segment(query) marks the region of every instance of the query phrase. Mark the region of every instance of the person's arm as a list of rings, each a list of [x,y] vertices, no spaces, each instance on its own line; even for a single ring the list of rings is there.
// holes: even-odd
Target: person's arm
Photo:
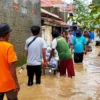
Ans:
[[[73,50],[74,49],[75,39],[73,36],[71,43],[71,54]]]
[[[85,37],[84,38],[84,42],[83,40],[84,44],[84,50],[85,48],[84,53],[87,54],[87,44],[86,46],[87,42],[87,41]]]
[[[84,45],[85,52],[83,53],[87,54],[87,47],[88,46]]]
[[[54,53],[55,49],[52,49],[50,53],[50,56],[48,60],[49,62],[54,55]]]
[[[11,63],[9,64],[10,68],[10,72],[14,80],[16,87],[15,88],[15,92],[18,92],[20,89],[17,77],[16,72],[16,70],[15,63]]]
[[[74,45],[71,45],[71,54],[74,48]]]
[[[11,45],[8,50],[7,56],[8,56],[9,70],[13,79],[15,83],[15,92],[17,93],[20,89],[18,82],[17,76],[16,75],[16,71],[15,62],[18,61],[17,58],[16,53],[15,53],[13,45]]]
[[[28,52],[28,49],[27,44],[28,46],[27,40],[25,44],[25,50],[24,55],[27,59]]]
[[[42,67],[47,67],[47,63],[46,56],[46,50],[47,46],[45,41],[46,40],[42,39],[43,44],[42,51],[43,61],[42,65],[44,66]]]
[[[44,48],[42,49],[43,61],[46,62],[46,49]]]
[[[50,56],[48,60],[49,62],[51,59],[53,55],[54,57],[54,52],[56,48],[57,44],[57,40],[55,38],[52,42],[52,49],[50,53]]]

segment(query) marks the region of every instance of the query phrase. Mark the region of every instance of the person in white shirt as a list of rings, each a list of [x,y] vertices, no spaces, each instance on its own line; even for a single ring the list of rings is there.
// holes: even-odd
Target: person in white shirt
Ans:
[[[43,59],[44,63],[43,61],[43,66],[47,67],[45,66],[47,65],[46,58],[46,49],[47,47],[45,42],[43,38],[39,37],[40,30],[40,26],[33,26],[31,27],[31,31],[33,35],[34,36],[32,36],[26,40],[25,48],[26,52],[27,60],[27,67],[28,81],[28,86],[34,85],[33,84],[34,73],[36,76],[36,84],[41,84],[41,74],[42,70],[41,72],[42,66],[42,57]]]

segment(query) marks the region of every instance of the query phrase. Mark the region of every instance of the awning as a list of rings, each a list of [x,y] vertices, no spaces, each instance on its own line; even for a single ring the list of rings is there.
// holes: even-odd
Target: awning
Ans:
[[[66,23],[65,22],[53,19],[44,17],[42,17],[43,20],[56,24],[57,26],[64,27],[68,27],[71,26]]]
[[[59,16],[49,12],[41,8],[41,13],[43,18],[44,17],[43,14],[48,16],[49,17],[53,17],[58,19],[61,20],[61,18]]]

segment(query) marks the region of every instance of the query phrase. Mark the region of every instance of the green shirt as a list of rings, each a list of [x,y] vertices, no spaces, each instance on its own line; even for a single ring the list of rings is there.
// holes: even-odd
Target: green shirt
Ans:
[[[56,48],[58,52],[59,58],[61,60],[65,60],[72,59],[72,56],[67,43],[65,39],[62,37],[60,36],[56,38],[57,43],[57,47]]]

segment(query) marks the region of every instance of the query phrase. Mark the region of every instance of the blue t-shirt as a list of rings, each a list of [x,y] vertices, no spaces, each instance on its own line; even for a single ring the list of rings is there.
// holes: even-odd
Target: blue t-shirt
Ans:
[[[84,45],[88,44],[87,43],[86,38],[84,36],[78,37],[74,36],[72,40],[72,45],[74,45],[74,53],[83,53],[84,51]]]
[[[93,32],[89,32],[89,38],[92,40],[94,40],[94,33]]]
[[[72,35],[75,36],[76,36],[76,34],[73,30]]]

